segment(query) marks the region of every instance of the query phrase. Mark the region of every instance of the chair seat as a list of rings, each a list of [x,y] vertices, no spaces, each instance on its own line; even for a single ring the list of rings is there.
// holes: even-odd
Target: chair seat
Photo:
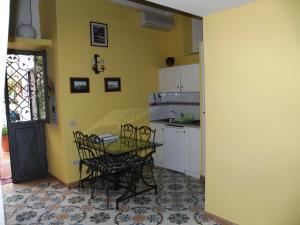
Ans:
[[[147,165],[153,161],[150,158],[146,157],[139,156],[135,154],[127,154],[123,156],[121,156],[122,160],[124,160],[129,167],[134,168],[142,167],[146,165]]]
[[[120,172],[124,172],[128,167],[128,165],[125,161],[118,158],[117,159],[110,155],[106,154],[99,157],[85,160],[92,168],[100,172],[104,175],[110,175],[115,174]]]

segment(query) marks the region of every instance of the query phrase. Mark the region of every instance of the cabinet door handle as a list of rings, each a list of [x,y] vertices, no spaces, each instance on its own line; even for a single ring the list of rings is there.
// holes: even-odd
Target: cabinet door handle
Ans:
[[[179,85],[177,85],[177,88],[179,88]]]
[[[183,131],[184,135],[186,132],[187,131]]]

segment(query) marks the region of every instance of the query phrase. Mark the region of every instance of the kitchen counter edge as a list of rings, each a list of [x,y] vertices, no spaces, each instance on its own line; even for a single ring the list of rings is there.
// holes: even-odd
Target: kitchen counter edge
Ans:
[[[150,121],[150,123],[155,123],[167,125],[172,126],[172,125],[175,126],[188,127],[195,128],[199,128],[199,129],[201,128],[200,125],[185,124],[173,122],[169,122],[157,120],[153,120],[155,121]]]

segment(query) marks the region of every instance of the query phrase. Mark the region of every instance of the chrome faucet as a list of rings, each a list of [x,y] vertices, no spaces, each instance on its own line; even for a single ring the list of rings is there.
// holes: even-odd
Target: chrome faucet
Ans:
[[[173,110],[172,109],[169,113],[170,122],[171,121],[172,121],[177,117],[177,113]]]

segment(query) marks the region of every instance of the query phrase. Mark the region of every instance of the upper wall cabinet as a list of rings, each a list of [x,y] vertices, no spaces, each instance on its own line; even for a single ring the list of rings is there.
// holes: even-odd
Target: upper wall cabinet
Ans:
[[[179,67],[170,67],[166,68],[163,68],[159,69],[159,91],[164,92],[176,92],[180,91],[180,89],[181,71]]]
[[[203,41],[203,25],[202,20],[192,18],[192,52],[194,53],[199,52],[199,46],[201,41]]]
[[[203,39],[203,29],[202,20],[194,18],[187,17],[183,17],[183,37],[182,42],[183,40],[183,54],[189,56],[187,55],[195,54],[199,52],[199,47],[200,43]]]
[[[173,67],[163,68],[159,69],[159,91],[162,92],[199,92],[200,90],[200,79],[199,64],[192,64],[190,65],[179,66]]]

